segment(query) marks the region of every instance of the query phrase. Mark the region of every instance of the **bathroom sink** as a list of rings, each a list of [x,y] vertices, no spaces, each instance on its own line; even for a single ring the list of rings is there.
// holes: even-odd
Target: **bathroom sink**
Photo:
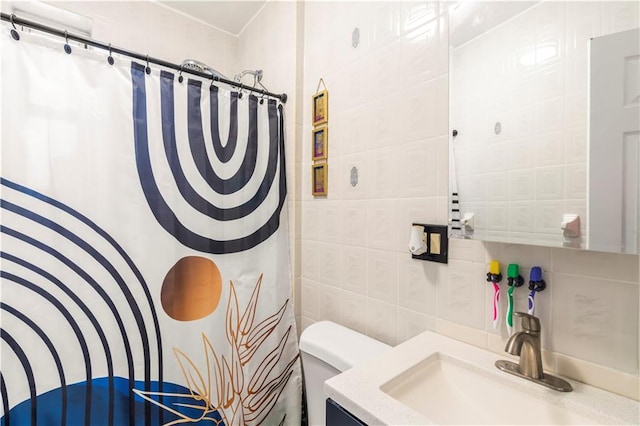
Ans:
[[[471,364],[437,352],[406,371],[399,376],[381,386],[381,390],[402,403],[439,424],[599,424],[596,420],[581,415],[551,403],[534,397],[508,386]]]
[[[506,353],[498,354],[431,332],[427,331],[393,348],[365,364],[346,371],[326,381],[324,387],[325,394],[367,425],[488,424],[496,425],[539,424],[640,424],[640,402],[575,381],[570,381],[573,392],[559,392],[502,371],[495,367],[495,361],[509,357]]]

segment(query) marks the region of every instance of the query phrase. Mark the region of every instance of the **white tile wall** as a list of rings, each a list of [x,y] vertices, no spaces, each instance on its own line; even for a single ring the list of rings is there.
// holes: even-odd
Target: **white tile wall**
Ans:
[[[327,243],[321,243],[318,252],[315,254],[319,256],[319,279],[321,282],[334,287],[340,287],[341,278],[340,273],[341,260],[340,255],[340,246],[335,244]]]
[[[640,257],[467,240],[450,241],[449,265],[412,260],[406,250],[411,223],[446,223],[448,182],[448,48],[446,6],[431,2],[370,2],[340,3],[306,2],[305,7],[304,38],[303,137],[297,142],[302,149],[302,327],[325,318],[317,304],[339,297],[339,303],[325,311],[342,324],[393,345],[429,329],[501,353],[507,340],[504,324],[494,331],[490,317],[493,289],[485,280],[489,260],[498,258],[506,271],[508,263],[518,263],[527,282],[531,266],[542,266],[548,289],[536,295],[536,313],[542,321],[545,368],[635,398],[640,398],[638,318]],[[476,212],[476,225],[493,228],[486,236],[505,238],[508,229],[514,242],[529,243],[542,232],[555,236],[562,212],[584,212],[585,123],[577,119],[582,112],[568,102],[583,102],[580,94],[586,87],[583,50],[575,48],[604,27],[628,25],[628,14],[638,9],[626,4],[587,3],[547,4],[531,19],[511,23],[506,43],[557,48],[556,53],[543,58],[541,67],[529,67],[513,58],[521,85],[517,93],[496,94],[505,104],[493,111],[500,114],[508,144],[493,135],[493,123],[486,117],[466,116],[471,131],[461,132],[456,143],[465,148],[458,159],[472,170],[459,181],[484,193],[477,201],[468,200],[463,204]],[[329,196],[313,199],[308,190],[310,99],[321,76],[330,90]],[[326,284],[314,259],[323,251],[316,241],[334,242],[335,237],[323,223],[324,216],[339,216],[339,244],[331,246],[340,259],[338,283]],[[477,96],[477,87],[463,87],[466,106],[475,103],[486,105],[486,96]],[[527,285],[514,290],[516,310],[527,310]],[[362,39],[359,48],[351,48],[351,31],[358,26]],[[356,188],[349,184],[350,169],[355,166],[360,172]],[[476,148],[480,136],[492,139],[491,148]],[[502,281],[501,313],[505,313],[507,284]],[[564,35],[550,37],[558,27],[565,27]],[[490,205],[479,203],[489,195],[493,199]],[[536,137],[521,137],[537,128]]]
[[[485,315],[485,304],[476,302],[485,298],[484,267],[483,263],[475,263],[455,260],[451,260],[448,268],[443,269],[440,281],[437,286],[437,314],[439,318],[465,325],[469,327],[483,329],[483,319]]]
[[[396,303],[389,303],[371,299],[366,300],[366,333],[370,336],[376,339],[394,346],[398,343],[397,329],[398,315],[398,307]]]
[[[324,319],[331,321],[336,322],[341,322],[340,311],[340,303],[341,293],[339,289],[333,286],[327,285],[318,285],[318,317]]]
[[[402,342],[416,336],[424,331],[431,330],[435,330],[435,318],[430,316],[413,311],[400,308],[398,311],[398,342]]]
[[[397,239],[397,231],[395,219],[397,216],[397,211],[395,203],[389,200],[371,200],[367,202],[366,209],[367,215],[366,230],[362,237],[367,238],[367,246],[370,248],[383,250],[395,247]]]
[[[367,295],[367,250],[363,248],[343,246],[341,248],[341,281],[343,289],[361,295]]]
[[[391,303],[397,304],[398,284],[397,269],[398,271],[397,257],[397,253],[375,250],[368,250],[367,255],[367,295],[372,298]]]
[[[551,347],[556,352],[576,356],[594,363],[611,366],[626,373],[638,374],[638,316],[637,311],[638,289],[637,283],[622,282],[603,279],[556,273],[551,291],[554,301],[552,315],[552,328]]]
[[[400,255],[399,264],[399,290],[398,305],[407,310],[428,315],[432,317],[436,317],[436,304],[437,286],[443,269],[440,265],[428,262],[416,262],[408,256],[404,256]]]
[[[345,326],[358,331],[362,333],[366,333],[366,326],[367,322],[366,311],[366,298],[362,295],[353,293],[346,291],[342,291],[340,298],[341,318],[339,322]]]

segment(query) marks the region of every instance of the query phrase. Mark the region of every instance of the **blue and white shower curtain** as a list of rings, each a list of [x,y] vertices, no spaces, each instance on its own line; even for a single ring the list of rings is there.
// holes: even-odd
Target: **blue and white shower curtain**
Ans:
[[[1,251],[0,316],[1,322],[0,425],[165,425],[197,423],[227,425],[300,425],[301,373],[291,294],[282,105],[183,76],[121,58],[109,66],[106,53],[78,48],[66,55],[61,41],[25,34],[16,42],[2,29]]]

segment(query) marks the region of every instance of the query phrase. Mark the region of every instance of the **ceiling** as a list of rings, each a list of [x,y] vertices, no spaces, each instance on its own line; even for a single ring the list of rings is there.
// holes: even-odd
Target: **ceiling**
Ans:
[[[479,1],[459,0],[450,2],[451,20],[451,41],[454,47],[461,45],[537,3],[540,0],[530,1]],[[233,35],[238,36],[268,0],[154,0],[159,3],[179,12],[204,22]]]
[[[161,4],[220,29],[237,36],[252,19],[266,2],[266,0],[258,1],[248,1],[240,0],[230,1],[208,0],[195,1],[165,0],[156,0]]]
[[[453,48],[456,48],[511,18],[538,3],[540,1],[476,1],[460,0],[462,1],[451,2],[449,7],[450,19],[450,42]]]

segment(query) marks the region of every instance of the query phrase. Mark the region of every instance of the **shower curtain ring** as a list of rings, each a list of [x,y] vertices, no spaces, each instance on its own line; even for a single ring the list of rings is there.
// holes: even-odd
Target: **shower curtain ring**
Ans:
[[[238,96],[239,99],[241,99],[243,95],[243,91],[244,87],[242,83],[240,83],[239,86],[240,86],[240,90]]]
[[[264,89],[260,91],[262,92],[261,93],[260,104],[263,104],[264,102],[265,93],[266,93]]]
[[[151,73],[151,69],[149,65],[149,55],[146,55],[146,64],[145,71],[147,75],[150,75]]]
[[[109,65],[114,65],[114,58],[112,56],[112,47],[110,42],[109,45],[109,55],[107,59]]]
[[[179,83],[182,83],[184,78],[182,75],[183,65],[180,65],[178,79]]]
[[[64,50],[67,54],[71,54],[72,50],[71,46],[68,43],[68,32],[69,31],[65,30],[65,41]]]
[[[20,39],[20,36],[17,30],[14,22],[15,14],[11,14],[10,17],[10,22],[13,28],[10,32],[13,39],[17,41]]]

